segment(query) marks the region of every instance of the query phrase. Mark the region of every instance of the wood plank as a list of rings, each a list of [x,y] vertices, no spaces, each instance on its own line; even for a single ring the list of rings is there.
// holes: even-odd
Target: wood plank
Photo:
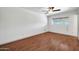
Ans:
[[[27,38],[26,38],[16,41],[6,44],[2,45],[0,45],[0,51],[79,51],[79,42],[77,37],[71,36],[60,34],[48,32],[45,33],[37,35]]]

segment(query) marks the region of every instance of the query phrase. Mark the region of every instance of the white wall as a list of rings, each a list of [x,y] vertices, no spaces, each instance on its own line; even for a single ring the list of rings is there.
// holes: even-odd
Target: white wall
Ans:
[[[77,10],[78,19],[78,23],[77,21],[78,25],[78,34],[77,32],[78,36],[79,39],[79,7]]]
[[[45,15],[43,14],[36,13],[22,8],[10,8],[12,7],[8,8],[2,8],[1,6],[0,11],[0,44],[2,44],[17,40],[23,38],[27,37],[41,33],[45,32],[46,30],[47,23],[47,19]]]
[[[58,14],[53,15],[48,17],[49,23],[49,27],[48,25],[49,31],[59,33],[68,35],[77,36],[77,18],[78,14],[77,16],[75,9],[74,11],[65,12]],[[63,25],[61,26],[52,25],[51,22],[52,18],[59,18],[60,17],[69,17],[69,21],[70,23],[68,27],[68,29],[66,29]]]

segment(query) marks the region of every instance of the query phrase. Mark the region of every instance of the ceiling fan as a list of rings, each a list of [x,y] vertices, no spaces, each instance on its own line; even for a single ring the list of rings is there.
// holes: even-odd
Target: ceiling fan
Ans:
[[[46,14],[51,13],[59,11],[61,11],[61,9],[55,9],[55,7],[48,7],[45,11],[44,9],[45,13]]]

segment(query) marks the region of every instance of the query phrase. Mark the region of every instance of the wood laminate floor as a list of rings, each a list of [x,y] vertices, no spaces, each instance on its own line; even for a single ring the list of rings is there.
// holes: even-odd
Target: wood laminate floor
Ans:
[[[8,51],[79,51],[79,43],[78,38],[70,36],[66,36],[66,35],[59,34],[48,32],[41,34],[27,38],[20,40],[10,43],[6,44],[0,46],[0,50],[5,51],[5,50]]]

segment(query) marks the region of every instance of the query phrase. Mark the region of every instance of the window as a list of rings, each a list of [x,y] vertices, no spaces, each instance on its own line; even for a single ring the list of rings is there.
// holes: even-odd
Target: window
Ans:
[[[52,20],[52,24],[59,25],[66,25],[66,27],[69,23],[69,18],[67,17],[63,17],[59,18],[53,18]]]
[[[53,30],[59,32],[57,31],[62,32],[60,31],[64,32],[68,32],[69,31],[70,21],[69,17],[62,17],[58,18],[53,18],[51,21],[51,25],[54,25],[52,26]]]

